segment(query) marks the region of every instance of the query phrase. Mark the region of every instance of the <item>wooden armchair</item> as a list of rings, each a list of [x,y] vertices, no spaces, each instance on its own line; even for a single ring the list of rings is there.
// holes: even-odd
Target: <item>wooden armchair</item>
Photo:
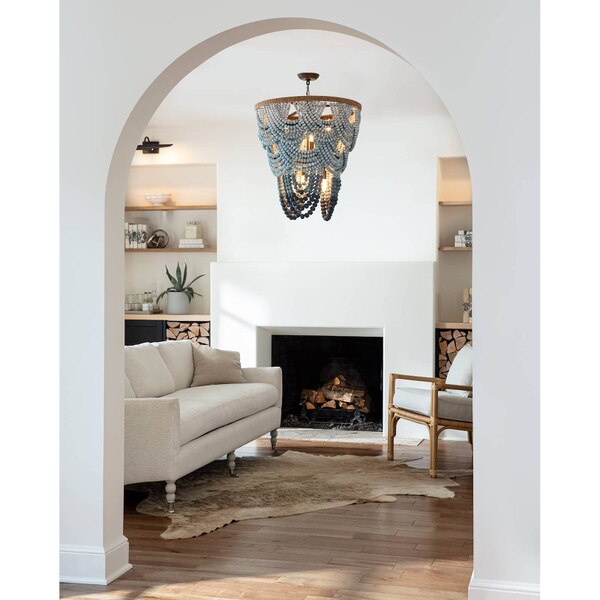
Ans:
[[[468,442],[472,445],[472,353],[472,347],[466,344],[456,356],[446,379],[416,376],[391,373],[389,383],[388,418],[388,460],[394,460],[394,440],[398,421],[402,418],[427,426],[429,431],[430,449],[430,477],[437,478],[437,450],[439,433],[447,429],[468,431]],[[430,389],[403,387],[396,388],[397,380],[425,382],[430,383]]]

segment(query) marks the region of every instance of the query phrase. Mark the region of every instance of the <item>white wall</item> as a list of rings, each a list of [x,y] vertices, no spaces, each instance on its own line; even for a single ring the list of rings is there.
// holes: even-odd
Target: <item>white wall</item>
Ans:
[[[317,211],[308,221],[290,222],[279,207],[276,179],[270,172],[266,156],[259,143],[254,117],[250,111],[247,121],[195,123],[193,127],[179,128],[150,127],[143,134],[175,144],[156,155],[135,154],[134,164],[182,164],[217,163],[218,261],[223,262],[340,261],[347,262],[386,261],[432,261],[436,259],[436,161],[438,156],[463,152],[459,137],[450,117],[396,119],[364,118],[356,148],[350,155],[349,165],[343,176],[339,202],[332,221],[324,223]],[[164,265],[174,266],[184,255],[126,255],[125,293],[142,292],[157,278],[161,285],[165,280]],[[196,254],[184,256],[195,273],[208,273],[198,288],[205,298],[194,298],[191,311],[206,313],[209,309],[209,270],[213,255]],[[210,233],[217,233],[211,225],[212,213],[194,213]],[[177,230],[177,213],[167,213],[168,230]],[[159,214],[151,213],[153,224],[160,226]],[[432,375],[431,369],[422,374]]]
[[[322,327],[335,327],[334,322],[327,324],[325,306],[316,299],[331,297],[333,288],[342,289],[344,276],[349,287],[344,305],[344,327],[368,326],[372,322],[383,328],[390,319],[381,315],[378,294],[385,294],[390,307],[396,305],[397,313],[391,321],[405,330],[403,343],[426,349],[422,354],[396,350],[387,355],[384,372],[397,371],[433,376],[433,321],[416,319],[412,312],[400,310],[406,294],[426,312],[433,301],[432,284],[416,286],[392,263],[436,260],[437,254],[436,221],[436,173],[438,156],[460,154],[463,147],[450,117],[431,117],[400,119],[364,118],[356,148],[350,155],[349,165],[343,176],[339,203],[331,222],[323,222],[317,213],[306,221],[290,222],[279,207],[276,179],[271,173],[257,136],[255,121],[250,111],[247,121],[221,122],[207,121],[188,128],[148,128],[144,135],[174,143],[173,147],[151,157],[136,155],[135,164],[150,160],[155,164],[191,164],[201,162],[217,162],[218,261],[227,265],[245,281],[258,267],[255,263],[277,264],[254,284],[240,282],[238,295],[227,295],[227,308],[218,300],[223,294],[212,295],[212,342],[220,347],[240,349],[249,366],[257,363],[244,344],[256,349],[255,331],[246,339],[243,327],[228,335],[219,335],[219,323],[229,322],[223,311],[238,322],[239,316],[254,309],[265,310],[274,318],[253,317],[253,326],[312,326],[318,320]],[[156,255],[126,256],[126,289],[135,288],[139,281],[148,281],[157,269]],[[381,262],[390,263],[390,277],[399,278],[386,289],[374,288],[364,263]],[[278,307],[278,294],[269,286],[273,283],[282,289],[296,289],[304,301],[302,314],[287,310],[287,302]],[[319,279],[297,280],[294,267],[284,268],[281,263],[319,262]],[[422,438],[425,434],[423,428],[403,420],[398,427],[398,437]],[[443,438],[467,439],[463,432],[443,432]],[[386,337],[386,347],[395,348],[399,343]],[[208,311],[206,299],[194,301]],[[350,264],[342,277],[340,263]],[[387,378],[383,397],[387,403]],[[228,278],[226,288],[230,290],[232,283]],[[233,263],[244,263],[239,270]],[[208,281],[203,281],[203,290],[207,289]]]
[[[259,143],[254,117],[250,111],[246,122],[216,123],[211,121],[194,128],[151,128],[148,133],[175,144],[157,156],[163,165],[169,162],[216,162],[218,186],[218,260],[227,262],[244,261],[318,261],[362,262],[367,261],[435,261],[437,256],[436,223],[436,160],[438,155],[463,153],[460,139],[450,118],[440,117],[390,120],[364,117],[355,149],[350,153],[348,166],[343,175],[339,201],[332,220],[324,223],[317,211],[310,219],[294,222],[287,219],[279,205],[276,179],[270,172],[266,156]]]
[[[355,328],[380,331],[384,341],[384,373],[399,371],[425,375],[431,373],[433,364],[432,335],[434,316],[434,266],[432,262],[376,263],[297,263],[216,263],[212,265],[211,332],[213,345],[220,348],[234,348],[240,351],[243,366],[270,366],[270,332],[277,329],[293,330],[293,334],[356,335]],[[423,438],[423,427],[401,419],[396,435],[406,438]],[[387,404],[388,378],[384,377],[383,403]]]
[[[475,406],[475,555],[471,599],[515,599],[520,591],[535,597],[539,575],[539,386],[539,260],[538,3],[533,0],[464,0],[458,4],[439,0],[392,3],[382,0],[325,3],[308,0],[295,7],[296,21],[282,17],[289,7],[273,0],[257,3],[237,2],[207,13],[206,5],[192,0],[162,1],[66,0],[62,4],[61,213],[61,372],[61,578],[79,580],[109,580],[128,568],[126,540],[122,536],[122,469],[123,401],[122,397],[123,195],[134,148],[157,105],[182,76],[225,46],[253,35],[288,27],[327,27],[349,33],[348,26],[382,41],[409,61],[425,76],[446,104],[459,130],[473,178],[474,226],[479,241],[473,259],[477,338],[475,382],[479,399]],[[87,323],[85,340],[71,323]],[[506,354],[502,340],[520,341]],[[510,374],[510,382],[498,382],[498,373]],[[81,289],[89,300],[81,303]]]

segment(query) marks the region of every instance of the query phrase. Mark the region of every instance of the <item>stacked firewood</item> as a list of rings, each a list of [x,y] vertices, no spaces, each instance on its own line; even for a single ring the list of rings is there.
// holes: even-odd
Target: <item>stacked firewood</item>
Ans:
[[[438,376],[445,379],[456,355],[461,348],[467,344],[472,344],[472,330],[456,330],[439,330],[438,339]]]
[[[169,340],[191,340],[203,345],[210,345],[210,322],[183,322],[177,321],[171,322],[167,322],[166,337]]]
[[[369,406],[370,402],[365,390],[350,386],[343,375],[338,375],[316,390],[306,389],[302,390],[300,403],[307,411],[311,411],[323,409],[343,409],[349,411],[355,411],[357,408],[361,413],[365,414],[369,412]]]

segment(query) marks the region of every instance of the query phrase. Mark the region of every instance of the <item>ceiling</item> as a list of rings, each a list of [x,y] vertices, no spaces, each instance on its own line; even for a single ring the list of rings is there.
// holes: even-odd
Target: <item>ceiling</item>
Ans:
[[[304,94],[306,85],[295,76],[302,71],[321,73],[319,80],[311,84],[311,94],[349,97],[363,104],[363,118],[409,118],[447,115],[447,111],[437,95],[421,75],[406,62],[390,52],[368,42],[342,34],[311,30],[295,30],[273,33],[258,37],[228,48],[201,65],[180,82],[165,99],[149,123],[149,127],[188,127],[207,120],[223,121],[254,119],[253,108],[257,101],[272,97]]]

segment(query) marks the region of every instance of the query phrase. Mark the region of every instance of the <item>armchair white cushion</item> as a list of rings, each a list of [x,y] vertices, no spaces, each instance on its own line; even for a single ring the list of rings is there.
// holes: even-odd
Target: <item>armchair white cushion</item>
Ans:
[[[452,394],[448,391],[438,391],[438,417],[443,419],[472,422],[472,398],[460,396]],[[413,411],[425,415],[430,415],[431,403],[431,389],[403,387],[397,387],[394,397],[394,405],[404,409]]]
[[[472,364],[473,358],[473,349],[470,344],[466,344],[457,354],[454,359],[447,375],[446,380],[446,384],[465,386],[472,386],[473,380],[473,368]],[[470,392],[462,390],[448,390],[448,393],[457,396],[469,397]]]

